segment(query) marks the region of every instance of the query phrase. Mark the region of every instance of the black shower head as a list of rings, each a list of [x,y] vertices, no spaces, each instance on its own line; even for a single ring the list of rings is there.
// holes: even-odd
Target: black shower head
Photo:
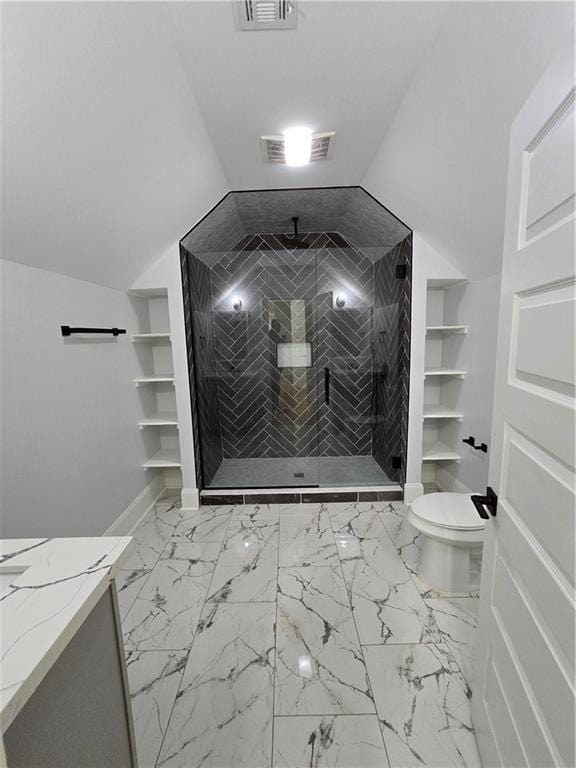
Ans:
[[[299,238],[298,225],[299,217],[292,217],[294,232],[292,236],[284,234],[277,235],[277,237],[284,246],[290,249],[305,249],[309,247],[308,243]]]

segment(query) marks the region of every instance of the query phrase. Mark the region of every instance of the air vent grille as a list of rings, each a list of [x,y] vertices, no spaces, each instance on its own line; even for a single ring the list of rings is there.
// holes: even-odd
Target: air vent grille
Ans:
[[[297,21],[296,4],[295,0],[235,0],[235,10],[237,25],[239,29],[244,31],[255,30],[292,29],[296,27]]]
[[[268,162],[281,163],[285,163],[284,138],[281,134],[276,136],[261,136],[261,142],[264,160]],[[327,132],[313,134],[312,139],[311,158],[311,162],[328,159],[331,155],[335,133],[333,132]]]

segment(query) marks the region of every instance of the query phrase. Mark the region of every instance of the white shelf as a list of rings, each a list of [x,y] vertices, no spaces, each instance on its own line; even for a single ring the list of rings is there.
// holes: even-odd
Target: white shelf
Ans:
[[[441,404],[424,404],[423,419],[454,419],[461,420],[464,414]]]
[[[423,444],[422,461],[460,461],[460,455],[455,452],[448,446],[440,442],[437,442],[429,444]]]
[[[132,343],[170,343],[171,339],[170,333],[145,333],[143,334],[134,334],[131,339]]]
[[[142,419],[138,423],[141,428],[147,427],[178,426],[177,417],[176,413],[162,413],[160,412],[148,417]]]
[[[137,386],[142,384],[157,383],[173,383],[174,379],[173,375],[154,375],[150,376],[144,376],[134,379],[134,381]]]
[[[143,469],[164,468],[181,468],[181,460],[179,454],[176,450],[160,450],[143,464]]]
[[[426,332],[436,332],[444,334],[467,334],[469,330],[469,326],[465,325],[437,325],[433,326],[426,326]]]
[[[438,376],[458,376],[463,378],[466,372],[462,370],[442,367],[432,368],[427,369],[424,373],[425,377]]]

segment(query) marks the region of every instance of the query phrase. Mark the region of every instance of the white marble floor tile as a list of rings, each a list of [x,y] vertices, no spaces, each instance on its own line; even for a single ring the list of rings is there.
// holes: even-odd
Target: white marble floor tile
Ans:
[[[196,626],[211,579],[220,548],[220,544],[195,544],[174,542],[168,545],[123,621],[125,647],[130,650],[176,650],[188,648],[192,643]]]
[[[185,768],[267,768],[271,765],[273,697],[275,605],[261,603],[248,605],[207,605],[204,609],[157,765]]]
[[[476,634],[478,619],[478,610],[479,598],[464,597],[462,598],[436,599],[426,599],[426,603],[431,609],[443,640],[447,643],[467,682],[472,688],[475,676],[476,660]]]
[[[296,566],[329,565],[338,563],[338,556],[328,514],[323,505],[302,505],[303,509],[296,514],[291,510],[280,510],[280,531],[279,566]]]
[[[325,715],[321,716],[276,717],[274,723],[274,743],[273,768],[352,768],[387,768],[388,762],[377,717],[373,715]]]
[[[339,504],[335,503],[327,505],[331,523],[334,533],[352,537],[365,538],[371,538],[388,537],[381,518],[382,503],[374,502],[357,502],[346,504]]]
[[[273,521],[278,521],[280,508],[278,504],[248,504],[244,505],[239,505],[233,508],[232,520],[252,520],[267,519]]]
[[[150,575],[152,569],[143,569],[139,570],[120,570],[115,579],[116,583],[120,617],[124,618]]]
[[[220,542],[224,540],[234,507],[228,506],[213,507],[203,506],[199,510],[183,512],[182,518],[175,533],[174,538],[196,543],[207,542]]]
[[[278,550],[278,523],[272,519],[233,519],[228,530],[227,538],[223,545],[207,599],[211,602],[229,602],[276,601]]]
[[[127,668],[139,768],[154,768],[176,697],[179,684],[183,674],[187,658],[188,651],[129,651],[126,655]]]
[[[430,766],[437,768],[450,768],[454,766],[481,767],[471,720],[469,689],[446,645],[445,644],[368,646],[363,649],[375,698],[377,710],[390,763],[395,768]]]
[[[278,536],[279,526],[278,522],[267,519],[246,520],[242,519],[233,519],[230,524],[220,553],[219,565],[228,566],[240,563],[256,564],[259,560],[270,559],[277,565],[278,549]]]
[[[134,549],[124,566],[124,570],[150,570],[157,562],[164,548],[170,539],[175,533],[181,520],[181,512],[177,498],[159,500],[138,525],[131,534],[134,539]]]
[[[420,554],[422,535],[406,520],[404,510],[395,509],[391,503],[388,509],[382,515],[382,521],[398,553],[405,565],[412,574],[416,574]]]
[[[339,566],[321,567],[279,568],[277,627],[277,652],[275,685],[276,715],[374,713],[374,705],[346,590]]]
[[[336,539],[346,585],[348,589],[358,633],[362,644],[407,643],[437,642],[441,640],[432,611],[426,604],[413,583],[411,576],[399,557],[389,539],[354,539],[337,536]]]

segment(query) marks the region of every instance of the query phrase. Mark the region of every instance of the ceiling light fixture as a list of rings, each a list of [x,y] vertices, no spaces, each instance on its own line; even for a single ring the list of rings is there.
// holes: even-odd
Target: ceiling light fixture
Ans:
[[[287,165],[297,167],[305,165],[309,163],[311,158],[312,144],[312,130],[305,128],[297,127],[286,130],[284,133],[285,153],[285,161]]]

